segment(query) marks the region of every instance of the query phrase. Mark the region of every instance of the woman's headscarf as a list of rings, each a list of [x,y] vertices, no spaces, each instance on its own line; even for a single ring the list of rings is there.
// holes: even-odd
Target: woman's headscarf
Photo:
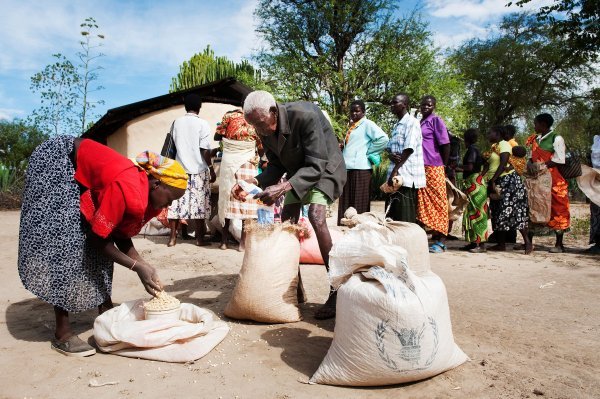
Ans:
[[[187,187],[188,176],[180,163],[172,159],[160,155],[151,151],[145,151],[137,155],[137,157],[132,161],[141,168],[145,170],[157,179],[170,186],[182,189],[186,189]]]

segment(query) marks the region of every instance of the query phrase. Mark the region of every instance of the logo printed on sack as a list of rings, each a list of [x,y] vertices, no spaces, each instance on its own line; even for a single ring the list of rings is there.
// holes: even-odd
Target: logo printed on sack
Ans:
[[[402,360],[409,363],[408,369],[401,369],[396,362],[387,352],[384,342],[389,320],[379,322],[375,331],[376,344],[380,357],[385,363],[387,367],[400,373],[411,372],[417,370],[424,370],[430,367],[434,360],[437,354],[439,346],[439,340],[437,323],[432,317],[428,317],[429,326],[433,337],[433,346],[431,354],[422,367],[414,367],[419,365],[422,357],[421,348],[421,340],[423,339],[427,326],[424,322],[420,328],[401,328],[399,331],[392,328],[402,347],[398,355]]]

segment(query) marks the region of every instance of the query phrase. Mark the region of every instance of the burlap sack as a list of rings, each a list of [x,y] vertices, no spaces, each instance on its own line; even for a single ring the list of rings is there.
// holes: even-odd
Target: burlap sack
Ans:
[[[231,298],[223,313],[227,316],[235,319],[248,320],[270,323],[283,323],[300,321],[301,317],[298,305],[297,294],[300,250],[300,244],[297,236],[301,227],[287,223],[283,224],[260,225],[256,223],[250,223],[246,229],[246,248],[240,274]]]
[[[545,164],[541,163],[536,163],[529,166],[528,171],[525,175],[525,185],[528,197],[529,213],[529,219],[531,223],[541,224],[545,224],[549,222],[551,217],[551,205],[552,179],[551,175]]]
[[[323,384],[357,386],[372,386],[398,384],[424,379],[454,368],[469,359],[454,342],[445,286],[440,278],[431,272],[419,277],[406,266],[406,251],[396,246],[382,243],[377,247],[357,241],[344,241],[334,245],[330,255],[330,273],[332,285],[338,288],[335,331],[333,341],[324,360],[309,382]]]
[[[446,188],[448,203],[448,213],[450,221],[455,221],[459,219],[462,215],[464,209],[468,202],[467,196],[453,184],[450,180],[446,178]]]

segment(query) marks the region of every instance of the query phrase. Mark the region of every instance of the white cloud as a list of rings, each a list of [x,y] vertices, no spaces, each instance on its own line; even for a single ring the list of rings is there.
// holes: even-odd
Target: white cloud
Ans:
[[[513,12],[537,10],[540,6],[552,3],[552,0],[534,0],[526,4],[523,8],[513,5],[510,7],[505,7],[509,0],[426,0],[425,5],[425,10],[429,12],[432,16],[439,18],[464,18],[474,21],[484,22],[492,18],[496,18],[502,15]]]
[[[155,1],[135,2],[126,2],[118,0],[97,2],[83,1],[54,0],[50,2],[30,2],[19,0],[0,0],[0,8],[10,11],[0,13],[0,46],[3,50],[0,54],[0,71],[38,71],[49,62],[51,54],[58,52],[71,56],[78,50],[79,25],[87,16],[93,16],[97,21],[101,31],[106,37],[102,51],[108,55],[103,61],[120,64],[120,73],[140,73],[162,69],[175,70],[176,66],[210,44],[218,54],[228,56],[236,61],[249,54],[256,39],[251,16],[258,0],[245,1],[241,0],[225,2],[199,2],[191,0],[172,2]]]
[[[465,41],[477,37],[486,37],[488,30],[488,28],[466,21],[460,21],[454,25],[452,29],[447,32],[441,32],[439,31],[434,33],[434,42],[437,47],[444,48],[453,48]]]
[[[25,112],[22,110],[18,109],[14,109],[0,108],[0,120],[12,120],[15,118],[24,116]]]

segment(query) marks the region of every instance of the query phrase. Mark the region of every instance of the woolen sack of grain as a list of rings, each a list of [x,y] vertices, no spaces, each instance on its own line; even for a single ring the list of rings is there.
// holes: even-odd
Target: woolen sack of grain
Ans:
[[[105,312],[96,318],[94,325],[94,337],[99,349],[103,352],[116,354],[121,356],[169,362],[185,362],[194,361],[203,357],[222,341],[229,332],[229,327],[225,322],[216,320],[211,312],[188,303],[181,304],[179,320],[163,319],[144,320],[144,313],[143,300],[126,302]]]
[[[469,359],[454,342],[445,287],[440,278],[431,272],[419,277],[406,264],[406,251],[398,247],[383,243],[377,248],[354,241],[335,244],[330,254],[330,280],[334,287],[339,287],[337,296],[336,319],[333,342],[325,358],[309,383],[355,386],[378,386],[411,382],[431,377],[458,366]]]
[[[296,322],[301,320],[297,296],[300,248],[298,236],[301,232],[302,227],[286,223],[265,224],[251,223],[246,227],[246,246],[243,262],[238,279],[231,298],[223,313],[227,316],[236,319],[272,323]]]

